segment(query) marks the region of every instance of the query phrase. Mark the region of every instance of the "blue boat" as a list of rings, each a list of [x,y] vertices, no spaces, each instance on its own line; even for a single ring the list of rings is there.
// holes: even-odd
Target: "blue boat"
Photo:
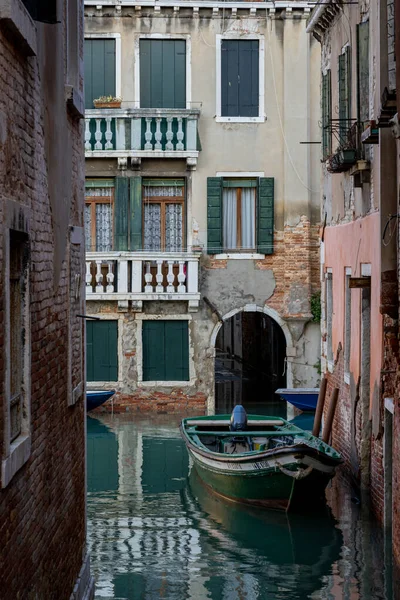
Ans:
[[[277,389],[275,393],[278,394],[288,402],[297,408],[303,411],[313,412],[316,408],[319,392],[319,388],[281,388]]]
[[[90,411],[100,406],[104,403],[115,394],[115,390],[86,390],[86,403],[87,411]]]

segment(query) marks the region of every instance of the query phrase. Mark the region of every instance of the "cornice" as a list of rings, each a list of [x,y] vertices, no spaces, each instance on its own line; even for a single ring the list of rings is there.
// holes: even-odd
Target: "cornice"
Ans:
[[[341,2],[337,0],[320,0],[314,7],[308,19],[306,32],[312,34],[320,41],[325,32],[331,25],[341,10]]]

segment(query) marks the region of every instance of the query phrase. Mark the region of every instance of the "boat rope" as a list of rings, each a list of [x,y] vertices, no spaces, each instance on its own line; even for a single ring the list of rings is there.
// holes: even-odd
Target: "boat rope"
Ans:
[[[284,467],[279,463],[277,463],[278,468],[286,475],[295,479],[302,479],[306,477],[312,472],[313,468],[312,466],[309,466],[305,469],[299,469],[296,471],[292,471]]]

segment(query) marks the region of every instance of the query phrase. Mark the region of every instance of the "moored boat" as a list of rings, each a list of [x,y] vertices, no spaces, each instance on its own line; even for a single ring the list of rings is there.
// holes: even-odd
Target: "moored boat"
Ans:
[[[281,388],[277,389],[275,393],[281,396],[285,400],[297,408],[302,411],[309,412],[315,412],[319,393],[319,388]]]
[[[87,411],[90,411],[102,405],[115,394],[115,390],[86,390],[86,403]]]
[[[340,454],[321,440],[281,418],[255,415],[246,416],[243,406],[236,406],[232,414],[182,419],[181,434],[198,472],[204,483],[217,494],[234,501],[262,507],[286,510],[297,507],[314,505],[323,499],[325,488],[341,461]]]

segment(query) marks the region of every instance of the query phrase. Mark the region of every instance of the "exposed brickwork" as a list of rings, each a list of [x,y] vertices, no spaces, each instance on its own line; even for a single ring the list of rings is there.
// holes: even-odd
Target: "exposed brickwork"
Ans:
[[[59,278],[54,276],[54,266],[56,261],[55,242],[60,233],[54,223],[57,216],[50,200],[50,178],[62,188],[60,171],[54,172],[46,157],[46,145],[53,147],[54,139],[46,139],[44,107],[56,123],[59,114],[47,95],[47,85],[39,75],[39,59],[20,54],[20,44],[15,43],[0,30],[0,265],[4,264],[3,249],[5,245],[7,209],[6,200],[12,200],[30,211],[30,245],[31,251],[29,287],[31,332],[30,349],[31,377],[31,455],[27,462],[14,475],[6,487],[0,490],[0,575],[2,600],[29,599],[69,599],[81,568],[85,542],[85,498],[84,413],[83,398],[73,407],[68,407],[68,391],[72,372],[82,379],[81,363],[83,354],[82,338],[76,337],[83,324],[75,322],[78,305],[69,313],[70,283],[78,274],[82,276],[83,246],[76,246],[70,264],[68,252],[60,257],[61,272]],[[82,125],[67,116],[64,99],[61,114],[67,123],[64,133],[65,152],[72,155],[72,192],[70,198],[59,197],[56,203],[71,205],[69,225],[82,226],[83,164]],[[1,460],[4,460],[5,362],[6,357],[4,300],[8,285],[0,268],[0,436]],[[63,99],[65,77],[47,73],[48,79],[59,82]],[[40,37],[44,26],[38,26],[37,42],[46,43]],[[66,234],[62,239],[59,248],[68,246]],[[73,349],[69,354],[70,326]]]
[[[152,390],[147,390],[138,388],[134,394],[125,394],[117,393],[113,398],[97,409],[94,412],[147,412],[156,413],[160,414],[165,413],[188,414],[192,412],[200,415],[206,413],[206,407],[207,399],[205,394],[199,392],[192,395],[185,393],[180,389],[172,389],[170,393],[163,392]]]

